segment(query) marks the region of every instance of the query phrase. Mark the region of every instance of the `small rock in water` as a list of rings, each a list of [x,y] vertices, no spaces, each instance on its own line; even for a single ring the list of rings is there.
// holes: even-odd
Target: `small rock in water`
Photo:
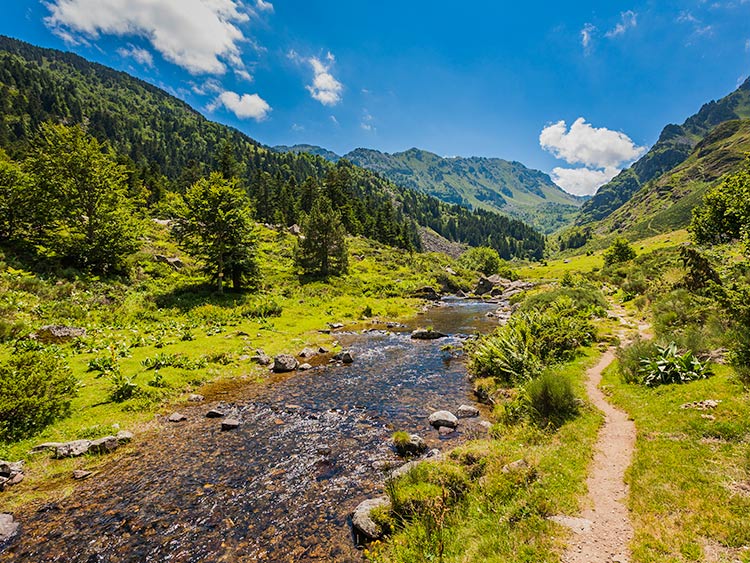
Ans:
[[[170,422],[174,423],[181,422],[187,420],[187,417],[183,414],[176,412],[170,415],[167,420]]]
[[[352,517],[352,523],[356,532],[366,540],[375,540],[383,537],[383,531],[378,524],[373,521],[371,517],[371,512],[376,508],[390,506],[390,500],[384,496],[366,500],[359,504],[355,510]]]
[[[275,357],[272,370],[277,373],[281,373],[290,372],[296,370],[299,364],[296,358],[288,354],[282,354]]]
[[[447,337],[449,335],[430,329],[417,329],[411,333],[411,339],[422,340],[431,340],[443,338]]]
[[[353,363],[354,359],[353,353],[349,350],[345,350],[335,355],[333,359],[339,361],[343,362],[345,364],[349,364]]]
[[[410,433],[408,442],[396,442],[394,443],[397,453],[402,456],[419,455],[427,450],[427,445],[423,439],[418,435]]]
[[[223,411],[216,409],[212,409],[206,413],[206,417],[209,418],[221,418],[225,416],[225,414]]]
[[[460,405],[456,413],[458,418],[470,418],[479,416],[479,409],[473,406],[467,405]]]
[[[446,436],[455,433],[455,428],[444,426],[440,426],[438,429],[439,434],[442,436]]]
[[[197,394],[190,394],[188,397],[188,401],[191,402],[201,402],[205,399],[203,395]]]
[[[307,363],[302,363],[304,364],[299,365],[298,369],[301,371],[307,371],[311,369],[313,369],[312,368],[311,364]]]
[[[86,470],[76,470],[74,471],[73,472],[73,479],[78,480],[83,480],[89,478],[93,473],[93,472]]]
[[[457,417],[448,411],[443,410],[435,412],[429,416],[428,421],[433,427],[438,428],[443,427],[456,428],[458,424],[458,420]]]
[[[222,431],[225,431],[237,429],[241,424],[239,420],[235,418],[228,418],[221,422],[221,427]]]
[[[330,446],[326,445],[322,445],[317,447],[316,452],[319,455],[325,456],[329,456],[332,452],[332,448]]]
[[[19,529],[19,523],[9,514],[0,514],[0,544],[6,542],[15,537]]]

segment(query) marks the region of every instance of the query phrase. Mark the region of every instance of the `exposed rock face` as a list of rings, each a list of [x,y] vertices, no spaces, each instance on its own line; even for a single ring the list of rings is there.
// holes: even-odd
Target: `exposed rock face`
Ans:
[[[84,338],[86,335],[86,330],[82,328],[59,325],[46,325],[37,330],[33,337],[40,342],[47,344],[58,344],[71,341],[77,338]]]
[[[299,363],[295,357],[288,354],[282,354],[275,357],[272,370],[277,373],[281,373],[290,372],[296,370],[299,364]]]
[[[18,533],[20,524],[9,514],[0,514],[0,545],[14,538]]]
[[[422,340],[433,340],[447,337],[449,335],[430,329],[417,329],[411,333],[411,339]]]
[[[357,533],[366,540],[375,540],[383,537],[383,530],[371,519],[371,513],[375,508],[382,507],[390,507],[390,500],[384,496],[366,500],[359,504],[353,513],[352,522],[354,528]]]
[[[397,442],[394,444],[398,454],[403,456],[420,455],[427,450],[427,445],[421,437],[415,434],[411,434],[409,437],[409,441],[405,443]]]
[[[435,412],[429,416],[428,422],[435,428],[445,427],[452,428],[456,428],[458,424],[458,420],[457,417],[448,411],[444,411]]]
[[[458,409],[456,414],[458,418],[470,418],[479,416],[479,409],[473,406],[469,405],[461,405]]]

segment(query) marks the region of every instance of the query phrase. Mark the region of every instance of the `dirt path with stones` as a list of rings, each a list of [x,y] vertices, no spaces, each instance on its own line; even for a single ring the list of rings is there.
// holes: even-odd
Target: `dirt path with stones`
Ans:
[[[556,521],[573,529],[574,534],[562,559],[562,563],[630,563],[628,546],[633,536],[633,530],[626,505],[628,488],[624,481],[625,472],[630,465],[634,450],[636,434],[635,426],[626,413],[612,406],[599,388],[603,372],[614,359],[614,351],[610,349],[604,354],[599,363],[588,371],[586,386],[589,399],[606,417],[598,436],[592,468],[587,481],[588,489],[588,507],[579,518],[555,517]]]

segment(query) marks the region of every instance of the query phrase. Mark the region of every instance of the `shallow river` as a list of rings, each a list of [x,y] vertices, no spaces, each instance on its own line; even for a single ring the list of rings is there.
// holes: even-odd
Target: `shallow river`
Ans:
[[[325,367],[274,381],[272,385],[250,385],[232,390],[223,400],[241,412],[242,424],[238,430],[221,433],[219,421],[206,419],[203,414],[216,404],[212,401],[184,410],[189,421],[165,426],[163,431],[137,441],[133,452],[106,466],[102,472],[79,484],[73,496],[16,515],[23,525],[20,538],[0,555],[0,561],[113,563],[118,562],[354,562],[363,560],[351,537],[350,514],[360,501],[382,492],[385,464],[398,462],[388,442],[396,428],[421,434],[431,447],[446,449],[470,435],[472,424],[463,420],[456,434],[441,440],[427,422],[427,416],[436,409],[454,410],[461,404],[473,402],[463,363],[440,349],[446,344],[459,343],[462,335],[490,331],[498,322],[485,316],[497,306],[473,302],[449,301],[418,318],[409,329],[420,324],[453,335],[437,341],[412,341],[407,333],[340,334],[341,343],[355,352],[354,365]]]

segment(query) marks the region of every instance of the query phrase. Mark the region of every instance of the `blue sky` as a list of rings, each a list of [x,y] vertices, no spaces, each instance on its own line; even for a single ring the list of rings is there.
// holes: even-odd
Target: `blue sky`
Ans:
[[[519,2],[373,1],[157,0],[17,0],[3,8],[0,32],[42,46],[62,48],[135,75],[171,91],[216,121],[232,124],[265,144],[312,143],[343,153],[360,146],[392,152],[416,146],[444,155],[499,156],[547,171],[570,192],[589,193],[652,145],[665,123],[681,122],[707,101],[727,95],[750,73],[750,0],[703,1]]]

